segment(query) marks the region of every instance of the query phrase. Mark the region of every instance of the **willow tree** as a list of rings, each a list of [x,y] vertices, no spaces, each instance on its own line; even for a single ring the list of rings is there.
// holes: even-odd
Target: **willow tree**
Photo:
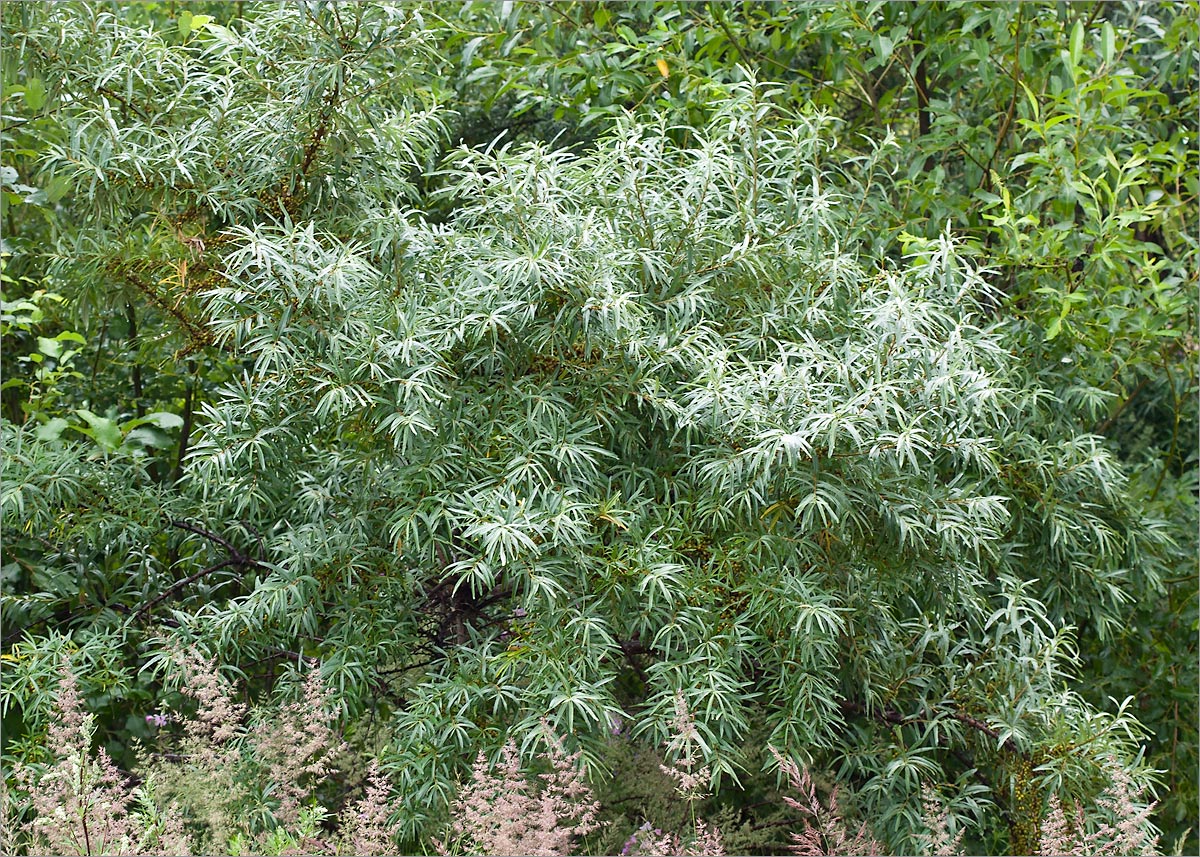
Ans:
[[[1132,504],[1123,472],[1099,437],[1080,433],[1021,361],[1011,329],[981,310],[994,296],[986,259],[965,251],[953,234],[909,241],[892,261],[869,255],[869,170],[836,157],[839,123],[814,110],[785,109],[755,80],[713,86],[713,117],[696,127],[621,118],[584,149],[503,142],[454,150],[445,135],[454,115],[436,99],[437,31],[410,5],[269,6],[228,25],[197,15],[168,30],[97,6],[27,6],[6,33],[41,82],[51,126],[30,178],[69,189],[53,223],[53,253],[14,260],[71,301],[68,322],[103,379],[138,377],[135,396],[64,374],[28,388],[23,419],[5,419],[5,525],[24,539],[8,611],[25,628],[6,698],[34,734],[46,704],[26,683],[64,646],[82,646],[106,672],[110,697],[148,692],[136,667],[174,639],[194,642],[256,677],[282,653],[320,657],[352,732],[384,735],[381,758],[410,802],[404,828],[413,841],[429,832],[479,748],[495,752],[510,738],[532,753],[545,716],[603,778],[613,723],[629,723],[635,741],[662,743],[681,692],[721,789],[775,773],[768,745],[855,785],[861,811],[894,849],[919,847],[922,784],[940,786],[983,848],[1029,853],[1050,795],[1090,800],[1113,756],[1139,776],[1138,725],[1124,704],[1097,711],[1073,687],[1074,627],[1109,635],[1140,588],[1156,586],[1162,535]],[[8,323],[32,331],[41,322],[28,312]],[[105,362],[116,329],[128,350]],[[44,629],[64,620],[75,641]]]

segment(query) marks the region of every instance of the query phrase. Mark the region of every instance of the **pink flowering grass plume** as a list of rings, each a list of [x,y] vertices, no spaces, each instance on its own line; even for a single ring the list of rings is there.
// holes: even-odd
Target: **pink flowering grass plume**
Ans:
[[[103,747],[92,758],[91,745],[95,730],[94,717],[83,708],[76,679],[68,659],[63,659],[55,714],[49,727],[46,748],[53,760],[44,770],[20,765],[14,771],[16,782],[29,793],[29,802],[35,816],[24,825],[30,853],[61,854],[131,854],[188,853],[191,849],[175,811],[160,812],[154,805],[150,791],[136,788],[118,769]]]
[[[339,819],[340,839],[338,853],[358,857],[369,857],[394,853],[394,841],[398,826],[388,822],[392,807],[389,797],[391,787],[387,778],[379,769],[377,761],[372,761],[367,774],[367,788],[362,798],[345,808]]]
[[[924,785],[922,789],[923,821],[929,830],[929,834],[922,834],[918,837],[923,841],[927,853],[933,857],[954,857],[961,854],[961,844],[964,830],[960,829],[952,836],[950,832],[949,813],[945,805],[940,802],[931,787]]]
[[[636,831],[626,842],[621,852],[621,857],[690,857],[722,857],[726,854],[721,831],[715,826],[697,819],[694,833],[690,840],[686,841],[677,834],[665,833],[660,829],[652,829],[648,822]]]
[[[182,737],[177,746],[177,752],[169,755],[148,754],[145,765],[165,793],[181,804],[200,837],[199,846],[210,851],[221,847],[242,828],[238,817],[246,798],[246,789],[239,777],[242,758],[241,745],[246,733],[245,719],[248,706],[236,701],[236,688],[220,672],[216,659],[207,657],[194,647],[184,648],[168,645],[171,660],[180,679],[179,691],[196,703],[196,716],[162,715],[162,727],[173,721],[182,723]]]
[[[185,721],[185,735],[195,745],[216,749],[225,745],[238,735],[247,710],[245,705],[234,701],[234,689],[231,683],[220,674],[215,658],[206,658],[195,648],[173,651],[175,663],[185,680],[180,688],[181,692],[195,700],[198,706],[196,717]],[[225,759],[213,759],[223,763]]]
[[[460,845],[469,853],[487,855],[564,855],[572,853],[575,838],[597,829],[598,802],[594,800],[578,764],[580,753],[566,754],[559,739],[549,734],[549,750],[541,756],[548,764],[548,771],[533,779],[523,772],[515,743],[510,739],[501,750],[501,757],[495,771],[491,770],[485,755],[481,751],[473,767],[471,779],[462,787],[452,809],[454,819],[450,829]]]
[[[706,796],[711,777],[710,770],[693,755],[699,743],[699,734],[683,693],[677,692],[675,698],[675,714],[672,722],[673,736],[667,746],[668,754],[678,755],[673,765],[661,765],[661,770],[676,782],[676,790],[685,800],[693,801]]]
[[[721,831],[695,815],[694,803],[706,796],[711,779],[711,770],[697,758],[695,751],[701,742],[695,722],[682,691],[675,694],[675,710],[672,722],[672,736],[666,747],[668,754],[676,757],[671,765],[660,765],[660,769],[675,782],[676,793],[693,807],[692,814],[694,830],[688,839],[674,833],[664,833],[659,829],[652,829],[648,822],[636,831],[625,844],[622,855],[691,855],[695,857],[718,857],[725,854]]]
[[[1149,820],[1156,803],[1143,803],[1141,791],[1134,784],[1127,770],[1115,759],[1109,758],[1104,765],[1110,783],[1096,800],[1095,821],[1090,832],[1083,808],[1077,802],[1066,808],[1056,794],[1050,797],[1047,815],[1043,820],[1039,839],[1038,854],[1047,857],[1051,855],[1094,855],[1100,857],[1115,855],[1153,855],[1158,853],[1158,836]]]
[[[302,699],[287,703],[277,716],[259,723],[255,730],[257,754],[266,764],[267,776],[272,794],[279,803],[273,815],[284,825],[294,825],[298,820],[302,802],[332,771],[330,760],[333,754],[346,750],[347,745],[339,739],[333,728],[335,717],[331,702],[331,693],[322,679],[319,666],[314,663],[307,672]]]
[[[800,800],[784,795],[783,800],[789,806],[804,814],[804,832],[791,834],[794,844],[790,847],[793,853],[810,857],[825,855],[879,855],[883,846],[870,834],[865,821],[858,831],[851,834],[840,814],[837,800],[838,788],[832,790],[827,804],[822,804],[809,771],[771,748],[771,752],[788,778],[792,788],[800,794]]]

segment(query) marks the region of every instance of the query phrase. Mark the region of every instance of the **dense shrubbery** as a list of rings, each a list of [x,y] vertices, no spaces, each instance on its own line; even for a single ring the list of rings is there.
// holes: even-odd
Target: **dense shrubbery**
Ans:
[[[155,749],[141,748],[136,772],[123,775],[102,748],[93,759],[94,717],[83,709],[70,661],[64,659],[46,747],[50,758],[42,765],[19,763],[13,776],[28,799],[29,818],[15,831],[5,807],[5,849],[58,854],[322,854],[377,855],[394,853],[396,827],[389,819],[398,812],[387,780],[373,761],[368,768],[364,794],[345,805],[332,824],[329,811],[315,799],[315,791],[334,770],[329,759],[348,748],[334,745],[327,691],[316,668],[309,668],[301,699],[273,712],[259,712],[252,727],[245,724],[246,706],[234,701],[232,687],[211,661],[192,650],[174,653],[185,694],[198,705],[191,715],[153,713],[145,718],[159,730]],[[566,754],[561,741],[543,720],[543,770],[535,776],[524,770],[514,741],[504,744],[495,771],[482,751],[454,801],[445,841],[432,839],[438,854],[563,855],[575,853],[581,838],[603,827],[596,814],[601,808],[578,765],[580,753]],[[1155,854],[1156,837],[1147,830],[1151,806],[1136,805],[1140,793],[1115,759],[1108,772],[1111,780],[1092,813],[1067,814],[1055,794],[1036,847],[1039,854]],[[711,773],[696,756],[704,742],[680,692],[668,750],[680,754],[674,763],[659,768],[674,781],[676,797],[692,808],[692,834],[666,833],[646,822],[625,840],[620,855],[725,855],[721,828],[696,816],[693,804],[705,796]],[[800,813],[804,830],[792,834],[791,852],[804,855],[878,854],[881,846],[862,821],[854,831],[839,811],[837,786],[823,801],[809,772],[773,750],[773,755],[801,800],[785,795],[782,802]],[[947,808],[925,793],[921,854],[961,854],[962,831],[951,835]]]
[[[874,848],[911,853],[1153,850],[1157,824],[1180,849],[1196,826],[1196,486],[1195,7],[926,4],[241,4],[20,4],[3,8],[4,69],[3,710],[11,847],[81,851],[312,852],[422,850],[665,853],[778,852],[792,830],[802,854]],[[104,846],[49,821],[59,809],[103,820]],[[1158,816],[1138,802],[1158,788]]]

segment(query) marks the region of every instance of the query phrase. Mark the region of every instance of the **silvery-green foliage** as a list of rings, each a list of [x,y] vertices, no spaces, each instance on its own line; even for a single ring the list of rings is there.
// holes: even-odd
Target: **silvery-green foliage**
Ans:
[[[414,637],[437,647],[438,666],[409,676],[396,722],[395,771],[415,807],[446,801],[461,758],[509,730],[532,748],[542,712],[599,760],[609,718],[633,715],[639,734],[662,740],[676,690],[685,691],[714,770],[736,778],[751,725],[766,723],[771,745],[843,756],[894,842],[916,830],[921,781],[942,780],[941,744],[1029,754],[1066,719],[1078,735],[1107,735],[1077,698],[1061,694],[1073,653],[1067,623],[1090,620],[1101,633],[1116,621],[1143,531],[1122,500],[1120,471],[1095,439],[1053,433],[1053,399],[1029,385],[999,330],[979,318],[988,277],[945,236],[899,266],[872,266],[842,244],[840,225],[857,191],[822,161],[837,129],[818,115],[780,115],[749,85],[734,88],[713,123],[679,146],[668,129],[621,124],[584,156],[537,145],[454,152],[440,171],[450,219],[436,224],[401,203],[369,204],[354,235],[336,235],[316,221],[236,231],[220,285],[203,296],[213,331],[245,358],[245,373],[208,408],[188,477],[226,516],[267,516],[272,571],[246,599],[200,611],[192,621],[232,644],[241,633],[317,634],[365,675],[365,664],[409,665]],[[869,724],[872,712],[912,717],[920,736],[882,737]],[[1077,761],[1054,775],[1083,778],[1087,767]],[[370,607],[345,596],[370,586]]]
[[[382,705],[393,737],[385,761],[408,806],[403,829],[413,841],[438,820],[478,747],[495,753],[510,736],[531,756],[544,738],[539,718],[575,740],[598,771],[614,717],[631,724],[635,738],[661,745],[682,691],[718,786],[761,773],[761,742],[820,762],[858,785],[863,809],[895,849],[918,847],[922,783],[953,782],[952,812],[1019,821],[1030,812],[1014,798],[1035,783],[1086,795],[1108,751],[1133,760],[1138,728],[1126,708],[1097,713],[1070,691],[1074,627],[1103,636],[1118,626],[1133,585],[1154,585],[1158,530],[1131,509],[1120,468],[1099,439],[1077,433],[1023,368],[1006,329],[981,313],[990,275],[947,234],[911,244],[900,262],[860,255],[863,188],[835,157],[837,123],[813,111],[786,112],[753,81],[721,88],[710,123],[698,129],[620,120],[586,152],[504,143],[452,152],[428,175],[447,117],[417,92],[424,54],[414,13],[399,4],[353,6],[354,25],[323,6],[274,6],[234,29],[210,27],[179,47],[88,7],[92,30],[56,29],[57,11],[31,36],[74,85],[98,94],[72,104],[46,169],[72,175],[91,205],[63,278],[101,270],[146,271],[199,245],[147,214],[157,209],[203,235],[208,277],[177,296],[196,328],[180,331],[228,355],[226,380],[201,399],[179,484],[160,489],[120,454],[60,478],[56,461],[70,450],[6,428],[22,457],[4,512],[48,526],[63,498],[111,467],[130,474],[129,520],[192,520],[255,551],[203,599],[160,608],[181,638],[203,638],[232,662],[253,663],[296,648],[317,655],[349,719]],[[213,541],[190,535],[186,544],[197,570],[223,558]],[[130,217],[146,224],[145,236],[109,243]]]

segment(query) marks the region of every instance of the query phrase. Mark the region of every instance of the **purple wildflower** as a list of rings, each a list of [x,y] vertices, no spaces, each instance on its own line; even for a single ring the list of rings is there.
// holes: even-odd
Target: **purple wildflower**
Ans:
[[[651,824],[647,821],[632,834],[625,843],[620,853],[620,857],[629,857],[634,854],[640,854],[640,848],[635,853],[634,849],[638,848],[641,835],[647,833],[651,833]],[[654,835],[662,834],[660,830],[655,830]]]

